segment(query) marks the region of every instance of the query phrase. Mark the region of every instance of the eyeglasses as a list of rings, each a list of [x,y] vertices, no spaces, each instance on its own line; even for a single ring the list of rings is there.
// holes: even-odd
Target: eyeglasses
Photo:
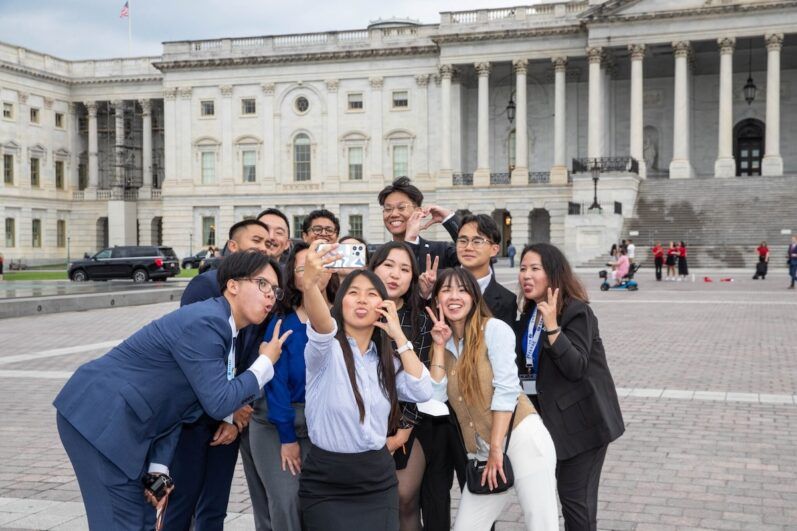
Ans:
[[[482,248],[486,244],[490,244],[494,243],[490,240],[482,237],[475,237],[471,239],[465,236],[456,238],[456,246],[463,248],[467,248],[469,244],[472,244],[474,249],[478,249]]]
[[[276,300],[282,300],[284,293],[283,288],[272,286],[267,279],[260,277],[255,278],[243,278],[239,280],[248,280],[256,283],[259,290],[266,295],[273,295]]]
[[[384,205],[382,208],[383,213],[387,214],[391,214],[395,209],[401,214],[403,214],[409,210],[413,209],[414,205],[411,203],[401,203],[397,205]]]
[[[314,226],[310,227],[310,230],[313,234],[318,235],[324,234],[329,235],[333,235],[337,233],[337,231],[334,227],[314,225]]]

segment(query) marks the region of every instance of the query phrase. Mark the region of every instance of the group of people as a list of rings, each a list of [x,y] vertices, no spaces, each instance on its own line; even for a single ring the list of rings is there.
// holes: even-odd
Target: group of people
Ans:
[[[520,252],[517,295],[497,282],[491,263],[500,251],[501,232],[490,215],[457,216],[443,207],[423,204],[423,193],[406,178],[397,179],[378,193],[384,224],[393,239],[377,248],[363,269],[329,268],[340,257],[339,244],[363,240],[339,235],[340,225],[335,213],[318,209],[304,219],[301,242],[291,242],[288,218],[275,208],[233,225],[218,269],[199,274],[188,284],[179,309],[149,324],[103,356],[80,367],[55,399],[59,434],[76,473],[91,529],[222,530],[238,453],[242,459],[258,531],[373,529],[451,530],[450,490],[455,476],[463,492],[453,529],[488,530],[509,502],[509,483],[518,495],[527,529],[554,530],[559,526],[558,496],[567,530],[597,529],[598,484],[608,444],[624,433],[624,422],[589,297],[560,250],[549,244],[529,244]],[[420,232],[439,222],[452,238],[450,242],[425,240]],[[142,477],[148,485],[157,477],[168,486],[163,496],[142,485]]]
[[[660,242],[657,241],[651,249],[651,253],[654,259],[655,276],[657,281],[661,281],[663,267],[666,266],[666,272],[665,281],[686,281],[689,275],[689,271],[687,259],[687,249],[685,241],[670,241],[667,249],[663,248]]]

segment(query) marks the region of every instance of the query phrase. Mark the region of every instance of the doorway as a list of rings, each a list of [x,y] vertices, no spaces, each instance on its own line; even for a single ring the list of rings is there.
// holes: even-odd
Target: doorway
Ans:
[[[736,163],[736,176],[761,176],[761,163],[763,158],[765,146],[765,128],[764,123],[759,120],[750,118],[742,121],[737,124],[734,129],[734,140],[735,148],[734,152]]]

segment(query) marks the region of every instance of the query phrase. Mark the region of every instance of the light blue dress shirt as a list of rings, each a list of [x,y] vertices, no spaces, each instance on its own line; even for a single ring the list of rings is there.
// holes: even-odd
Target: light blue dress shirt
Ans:
[[[349,338],[354,360],[356,381],[365,406],[365,417],[362,424],[359,419],[359,412],[346,368],[341,346],[335,336],[338,328],[327,334],[319,334],[307,323],[308,344],[305,348],[306,378],[306,402],[305,411],[309,436],[313,444],[327,451],[341,453],[359,453],[383,448],[386,442],[390,403],[382,391],[377,371],[378,361],[376,346],[372,341],[365,355],[361,354],[356,342]],[[428,370],[425,366],[419,379],[400,369],[400,360],[395,359],[397,399],[409,402],[425,402],[432,397],[432,385]]]
[[[515,343],[515,334],[511,327],[499,319],[490,318],[485,325],[485,341],[487,349],[487,354],[493,373],[493,379],[492,383],[494,390],[491,405],[491,411],[514,411],[521,389],[516,362]],[[432,380],[434,392],[433,396],[436,400],[447,401],[447,376],[439,382]],[[464,348],[464,341],[460,340],[456,343],[452,335],[445,347],[458,358]]]

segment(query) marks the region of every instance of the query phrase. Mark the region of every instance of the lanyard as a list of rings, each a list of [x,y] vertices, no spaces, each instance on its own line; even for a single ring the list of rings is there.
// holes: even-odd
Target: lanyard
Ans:
[[[232,380],[235,376],[235,338],[233,338],[232,346],[228,355],[227,364],[227,373],[226,375],[228,380]]]
[[[534,362],[534,353],[538,346],[543,326],[543,321],[541,318],[535,326],[536,315],[537,317],[537,308],[535,305],[527,330],[527,335],[526,364],[532,374],[536,373],[536,368]]]

